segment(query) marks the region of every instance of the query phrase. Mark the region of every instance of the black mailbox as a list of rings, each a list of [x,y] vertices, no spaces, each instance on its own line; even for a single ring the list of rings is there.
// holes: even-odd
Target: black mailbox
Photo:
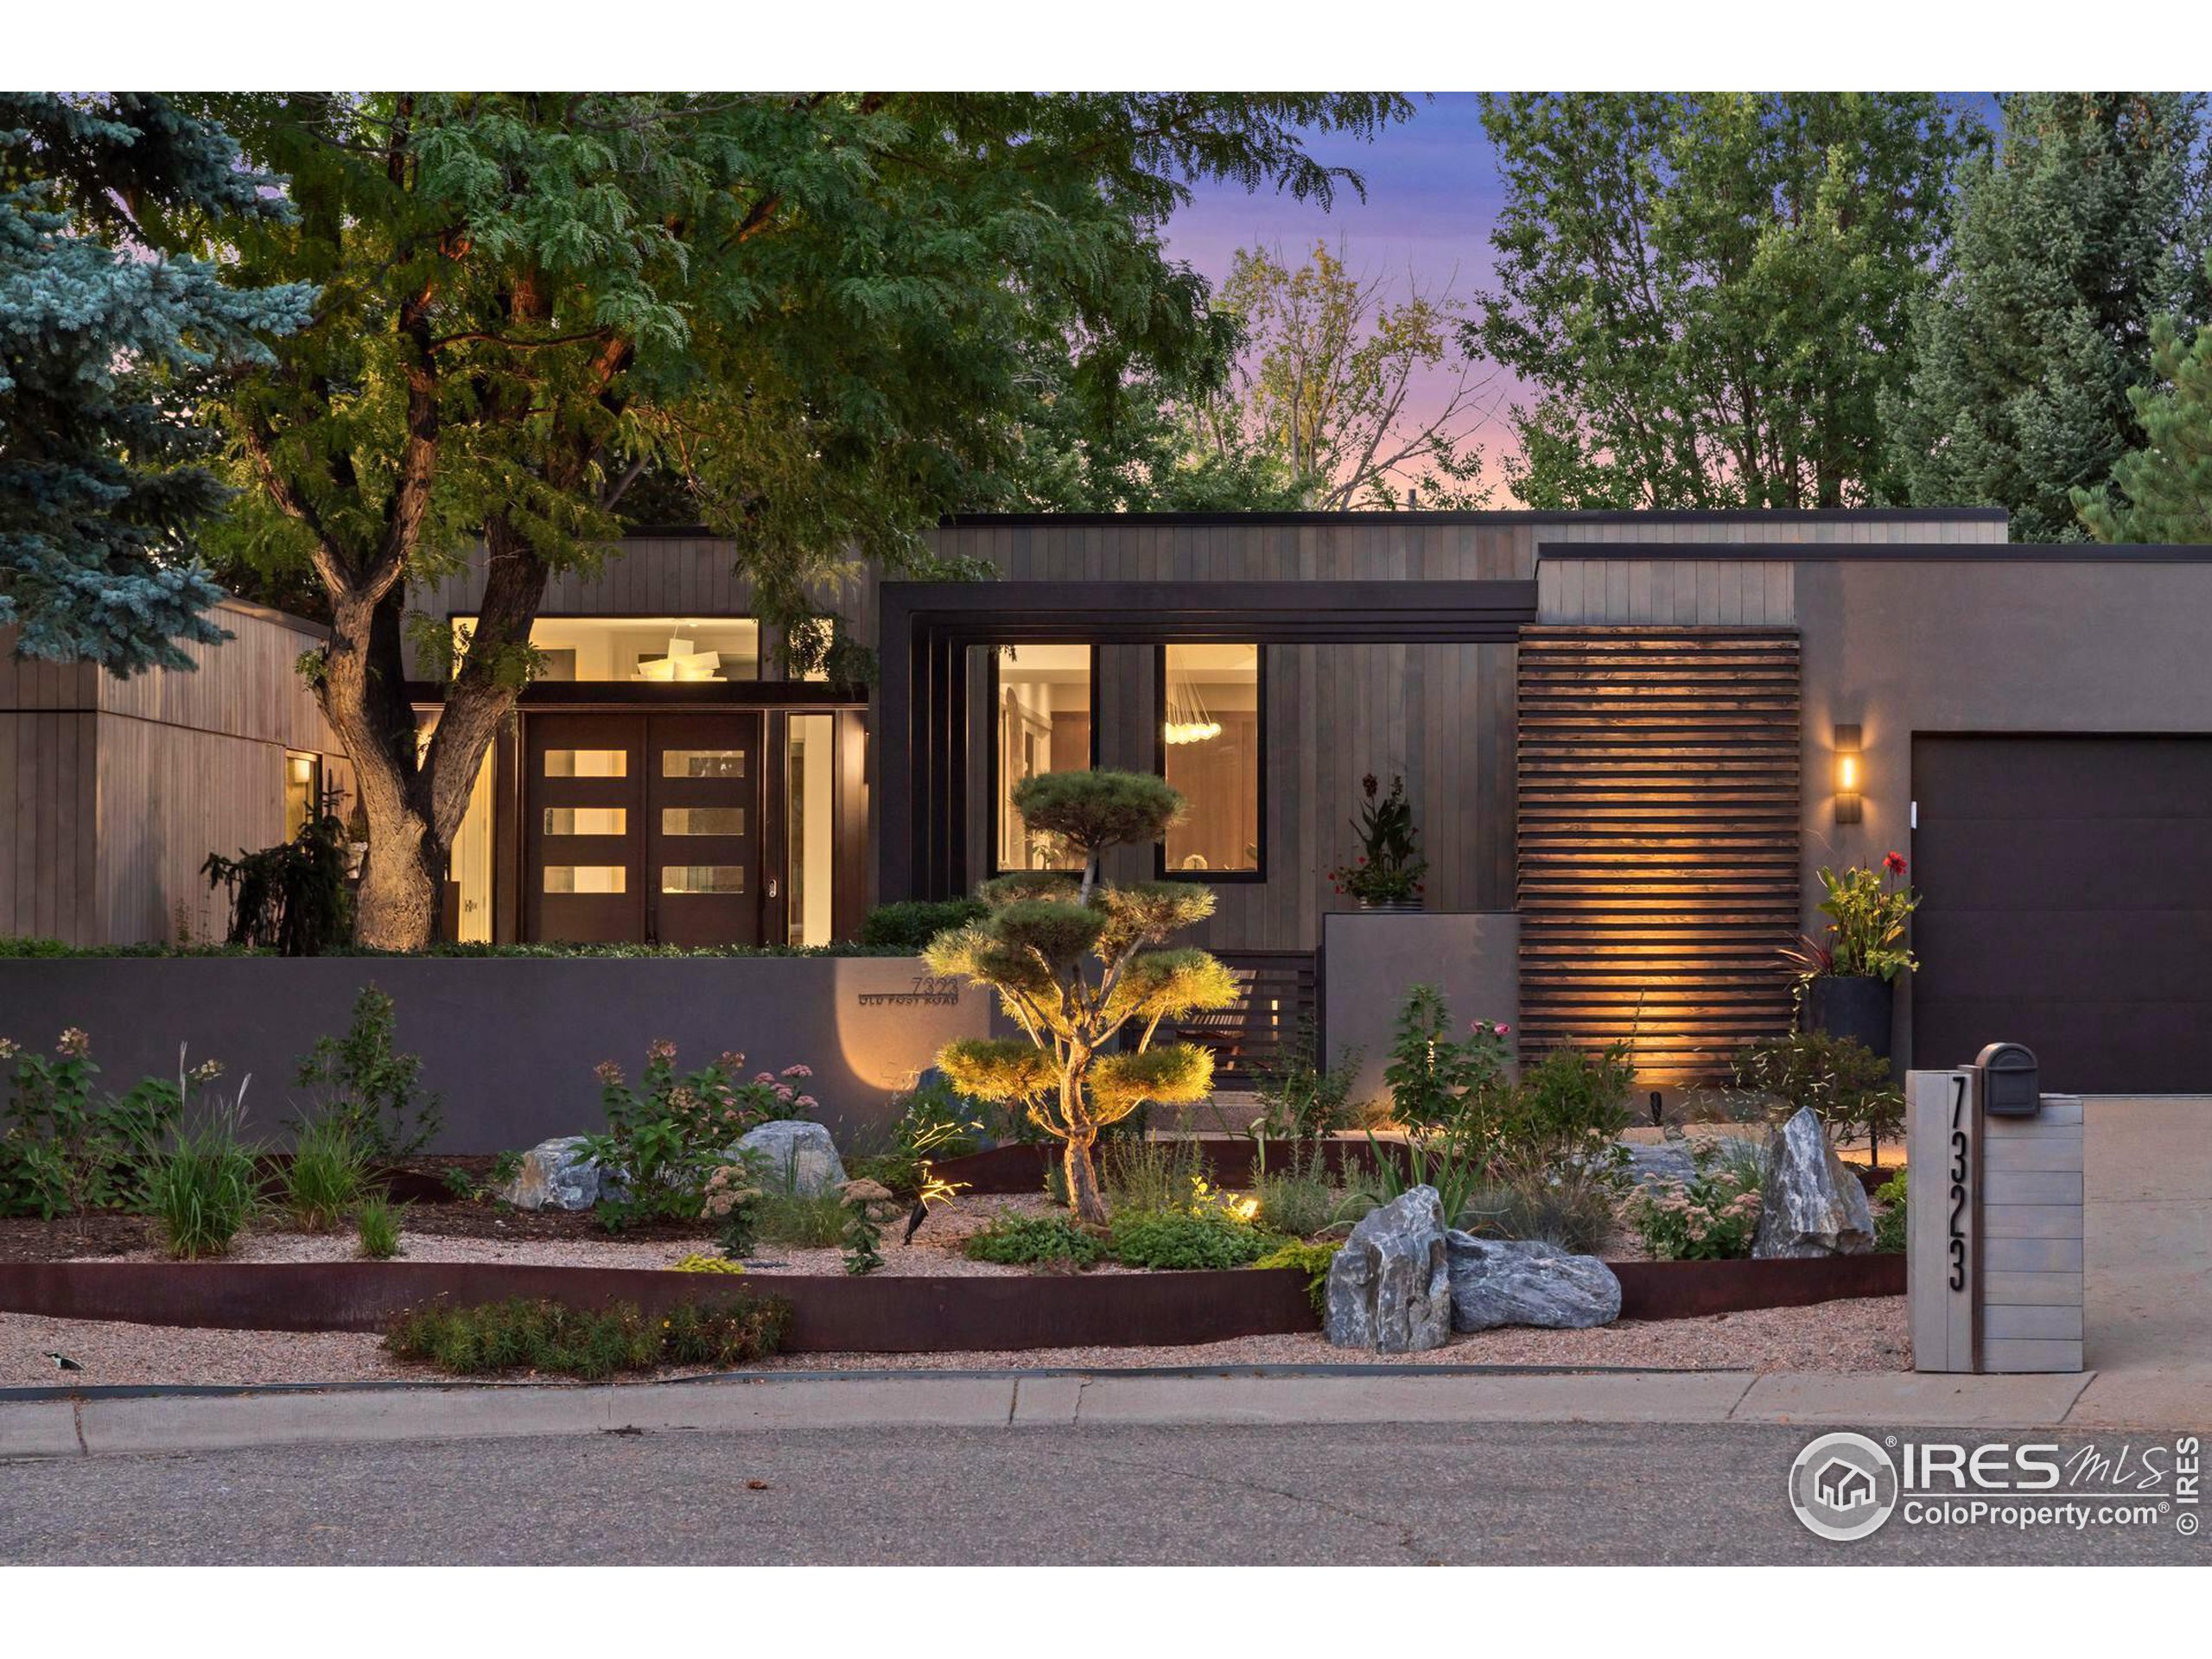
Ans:
[[[1988,1045],[1981,1051],[1975,1064],[1983,1074],[1982,1106],[1986,1114],[2000,1116],[2032,1116],[2039,1110],[2041,1096],[2038,1064],[2033,1052],[2020,1044],[1999,1042]]]

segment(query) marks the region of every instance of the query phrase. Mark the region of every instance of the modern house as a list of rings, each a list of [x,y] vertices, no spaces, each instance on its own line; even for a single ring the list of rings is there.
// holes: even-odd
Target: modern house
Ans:
[[[1948,1064],[2001,1034],[2042,1053],[2046,1087],[2095,1092],[2212,1089],[2212,995],[2192,973],[2212,938],[2212,549],[2011,546],[2000,512],[1961,510],[1707,513],[1485,513],[981,518],[947,523],[936,550],[982,561],[995,582],[870,582],[837,603],[882,666],[874,687],[785,679],[724,546],[701,531],[640,533],[594,574],[556,578],[534,639],[550,661],[488,761],[453,861],[448,926],[458,938],[824,943],[850,934],[871,903],[949,894],[1045,858],[1009,804],[1013,784],[1036,772],[1096,766],[1160,772],[1192,800],[1189,820],[1116,874],[1209,882],[1219,901],[1201,939],[1240,967],[1273,1021],[1313,1012],[1332,1042],[1371,1039],[1413,980],[1442,982],[1459,1014],[1509,1020],[1526,1042],[1630,1035],[1654,1084],[1708,1076],[1736,1046],[1793,1017],[1777,952],[1818,918],[1816,868],[1904,853],[1924,899],[1913,927],[1923,968],[1897,999],[1897,1058]],[[0,859],[0,931],[95,944],[218,931],[198,869],[207,853],[275,842],[312,787],[344,785],[343,760],[289,667],[310,626],[240,607],[198,672],[134,681],[0,660],[0,798],[15,842]],[[1326,874],[1350,856],[1361,778],[1404,778],[1429,866],[1421,917],[1360,914]],[[476,593],[465,572],[416,595],[421,608],[466,629]]]

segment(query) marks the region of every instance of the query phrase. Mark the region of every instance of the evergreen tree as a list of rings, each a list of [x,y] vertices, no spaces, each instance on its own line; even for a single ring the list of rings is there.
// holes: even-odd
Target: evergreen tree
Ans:
[[[702,522],[731,537],[763,617],[809,636],[817,594],[849,581],[860,556],[894,571],[927,569],[919,532],[1021,458],[1038,408],[1037,353],[1056,349],[1093,410],[1116,402],[1116,369],[1176,377],[1217,343],[1198,278],[1166,257],[1159,230],[1198,177],[1272,185],[1325,201],[1352,175],[1311,159],[1306,132],[1370,133],[1407,113],[1403,99],[1376,94],[273,94],[212,100],[256,162],[291,177],[297,226],[262,226],[236,238],[241,269],[257,278],[315,280],[327,289],[316,321],[223,403],[244,499],[234,514],[241,551],[268,567],[310,567],[329,596],[332,641],[312,666],[324,710],[347,751],[371,833],[357,912],[365,944],[415,949],[433,935],[449,849],[488,744],[532,670],[529,632],[551,573],[605,557],[624,492],[650,468],[680,477]],[[473,635],[452,659],[435,734],[420,748],[402,659],[409,589],[456,565],[481,538],[488,575]],[[435,618],[415,637],[453,650]]]
[[[1797,93],[1675,94],[1516,94],[1484,99],[1484,125],[1497,149],[1507,197],[1493,233],[1499,289],[1484,296],[1467,340],[1534,388],[1535,398],[1513,411],[1521,454],[1506,475],[1524,504],[1538,508],[1814,508],[1859,505],[1882,493],[1886,455],[1877,400],[1904,372],[1910,303],[1948,228],[1950,179],[1959,159],[1980,136],[1979,123],[1927,94]]]
[[[2064,542],[2087,538],[2072,494],[2105,486],[2119,457],[2146,442],[2133,396],[2152,381],[2151,324],[2163,314],[2203,317],[2209,294],[2200,260],[2212,237],[2212,161],[2206,156],[2205,99],[2199,94],[2033,92],[2005,97],[2002,146],[1963,169],[1958,222],[1938,285],[1916,305],[1912,378],[1884,398],[1902,499],[1916,505],[1986,505],[2007,508],[2015,541]]]
[[[217,377],[269,357],[264,342],[305,322],[315,291],[303,283],[249,289],[230,284],[215,264],[176,251],[181,238],[213,223],[282,218],[285,205],[264,193],[272,181],[238,168],[236,149],[219,126],[189,118],[156,96],[0,93],[0,625],[17,625],[16,653],[56,662],[95,661],[121,677],[150,666],[191,667],[177,641],[212,642],[227,636],[203,613],[222,594],[193,557],[192,531],[228,494],[201,460],[208,444],[192,407]]]
[[[2114,462],[2110,486],[2074,492],[2073,503],[2100,542],[2212,544],[2212,321],[2201,322],[2186,343],[2178,320],[2162,316],[2152,327],[2152,385],[2131,389],[2131,409],[2145,432],[2145,442]],[[2207,260],[2206,277],[2212,282],[2212,260]]]

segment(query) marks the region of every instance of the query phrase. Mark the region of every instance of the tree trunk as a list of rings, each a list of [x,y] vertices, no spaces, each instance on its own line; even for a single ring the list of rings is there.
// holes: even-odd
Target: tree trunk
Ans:
[[[1069,1138],[1065,1144],[1064,1167],[1071,1208],[1077,1221],[1103,1226],[1110,1218],[1097,1181],[1091,1154],[1096,1135],[1092,1135],[1081,1139]]]

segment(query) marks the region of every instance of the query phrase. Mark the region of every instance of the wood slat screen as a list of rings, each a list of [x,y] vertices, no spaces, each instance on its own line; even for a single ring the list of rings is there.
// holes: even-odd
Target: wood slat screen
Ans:
[[[1531,1055],[1571,1037],[1586,1043],[1633,1036],[1639,1076],[1657,1084],[1710,1079],[1746,1041],[1789,1028],[1790,986],[1777,955],[1799,931],[1801,681],[1799,639],[1793,630],[1541,626],[1524,628],[1518,650],[1518,881],[1522,1054]]]

